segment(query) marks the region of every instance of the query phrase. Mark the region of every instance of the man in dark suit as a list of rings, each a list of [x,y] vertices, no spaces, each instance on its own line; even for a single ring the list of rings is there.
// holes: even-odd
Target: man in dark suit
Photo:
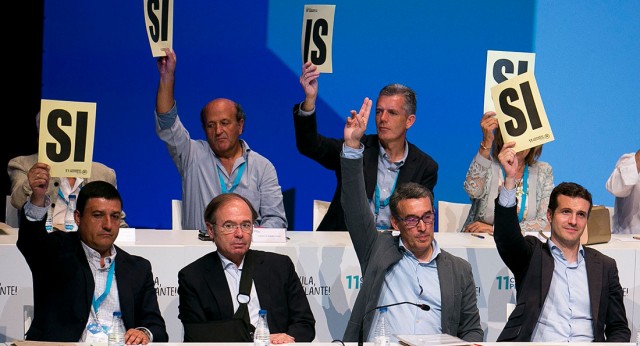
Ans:
[[[564,182],[555,187],[551,194],[547,214],[551,227],[551,236],[545,243],[533,236],[523,236],[518,222],[515,192],[515,177],[519,163],[514,151],[515,142],[506,143],[498,156],[505,172],[505,182],[495,203],[494,237],[498,251],[504,262],[514,275],[517,293],[517,303],[497,341],[530,342],[630,342],[630,334],[617,267],[615,260],[589,247],[583,247],[580,242],[592,205],[592,197],[588,190],[578,184]]]
[[[121,196],[112,184],[102,181],[93,181],[86,184],[80,191],[74,216],[78,227],[78,232],[46,231],[44,219],[51,201],[46,194],[49,183],[48,167],[35,165],[27,173],[32,194],[21,210],[21,218],[17,246],[25,258],[32,272],[34,292],[34,318],[26,336],[27,340],[66,342],[106,342],[106,336],[114,311],[121,311],[126,330],[125,339],[126,344],[146,344],[150,342],[168,342],[168,337],[164,320],[160,312],[154,287],[151,263],[142,257],[131,255],[113,244],[118,235],[122,208]]]
[[[390,212],[388,206],[389,198],[397,185],[407,182],[416,182],[433,191],[437,181],[438,164],[427,154],[406,140],[407,131],[416,120],[416,96],[413,90],[400,84],[390,84],[382,89],[378,96],[375,109],[377,134],[364,136],[360,142],[364,145],[363,164],[366,194],[379,229],[390,229]],[[318,90],[318,74],[317,67],[308,62],[303,65],[300,81],[305,93],[305,100],[300,104],[296,104],[293,109],[297,148],[300,153],[316,161],[328,169],[335,171],[337,184],[329,209],[318,227],[318,231],[345,231],[344,213],[340,203],[342,188],[342,181],[340,165],[340,154],[344,140],[325,137],[317,133],[315,106]]]
[[[241,298],[240,289],[240,278],[245,267],[247,258],[251,257],[253,265],[253,282],[247,306],[251,324],[255,326],[258,319],[258,311],[262,309],[267,310],[271,344],[299,342],[312,342],[315,336],[315,321],[307,298],[292,261],[288,256],[255,250],[250,250],[254,224],[258,215],[256,211],[246,198],[234,193],[216,195],[207,206],[204,217],[208,233],[218,249],[198,259],[178,272],[179,317],[185,328],[185,341],[209,342],[214,340],[201,329],[196,330],[187,327],[196,324],[217,321],[230,321],[238,309]],[[238,336],[236,341],[242,340],[242,336]]]

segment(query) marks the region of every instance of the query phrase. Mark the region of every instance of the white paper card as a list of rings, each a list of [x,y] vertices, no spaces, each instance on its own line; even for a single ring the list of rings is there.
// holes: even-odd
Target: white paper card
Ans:
[[[282,243],[286,243],[286,228],[268,228],[254,227],[252,238],[252,243],[257,244],[265,244]]]
[[[145,25],[149,42],[153,57],[159,57],[167,55],[161,50],[164,48],[168,48],[172,49],[173,45],[173,4],[174,0],[164,0],[160,1],[154,0],[143,0],[143,5],[145,21]]]
[[[136,238],[135,233],[135,228],[121,228],[120,227],[118,236],[115,242],[116,243],[118,244],[123,243],[135,243]]]
[[[310,61],[317,66],[317,71],[323,73],[332,73],[332,47],[335,7],[335,5],[305,5],[302,28],[302,59],[303,63]]]
[[[528,72],[507,80],[495,86],[491,90],[501,134],[506,142],[515,141],[514,151],[518,152],[553,141],[554,137],[550,126],[533,72]]]
[[[487,50],[487,57],[485,82],[484,105],[484,112],[491,111],[495,111],[495,109],[491,95],[491,88],[506,80],[527,72],[534,72],[535,64],[535,53],[501,51]]]

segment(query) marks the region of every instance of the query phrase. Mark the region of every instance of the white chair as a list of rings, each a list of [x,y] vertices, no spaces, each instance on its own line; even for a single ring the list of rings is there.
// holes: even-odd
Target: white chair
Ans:
[[[180,200],[175,200],[175,199],[171,201],[172,217],[172,229],[175,230],[182,230],[182,201]]]
[[[438,201],[438,232],[460,232],[467,218],[471,205],[470,203],[458,203],[443,201]]]
[[[612,233],[614,232],[614,225],[613,221],[614,215],[614,207],[610,206],[606,206],[606,207],[609,211],[610,221],[610,225]]]
[[[5,223],[10,226],[14,228],[18,228],[18,219],[19,221],[18,214],[19,216],[18,211],[11,203],[11,196],[7,194],[6,198],[5,217]]]
[[[23,334],[26,338],[27,331],[28,331],[32,322],[34,316],[34,312],[33,305],[23,305],[23,319],[24,325]]]
[[[330,205],[330,201],[314,200],[313,203],[313,226],[312,230],[315,231],[324,217]]]

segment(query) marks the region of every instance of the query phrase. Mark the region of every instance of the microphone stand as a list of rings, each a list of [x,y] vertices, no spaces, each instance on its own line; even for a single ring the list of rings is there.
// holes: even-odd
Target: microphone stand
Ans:
[[[420,309],[424,311],[428,311],[430,310],[430,306],[426,304],[421,304],[405,301],[404,302],[400,302],[384,305],[378,306],[367,311],[365,313],[362,318],[359,331],[358,344],[358,346],[363,346],[364,321],[367,315],[373,311],[377,310],[381,308],[390,307],[403,304],[408,304],[413,305],[420,308]]]

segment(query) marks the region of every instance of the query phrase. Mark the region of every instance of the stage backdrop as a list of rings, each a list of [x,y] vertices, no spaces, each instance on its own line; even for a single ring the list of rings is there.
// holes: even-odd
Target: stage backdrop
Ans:
[[[593,192],[596,204],[613,205],[613,198],[603,186],[620,153],[638,150],[640,70],[638,41],[640,5],[637,1],[575,3],[570,1],[362,1],[313,1],[311,4],[336,4],[333,52],[333,74],[320,76],[317,108],[320,133],[340,138],[348,111],[360,107],[363,97],[375,98],[383,85],[398,82],[412,87],[418,94],[417,122],[409,132],[409,140],[431,155],[440,165],[436,199],[468,203],[463,187],[464,175],[482,140],[479,122],[483,109],[484,82],[487,50],[536,52],[536,80],[557,141],[545,145],[541,159],[553,165],[556,183],[569,180],[580,182]],[[219,97],[231,98],[244,106],[247,116],[243,137],[253,149],[271,160],[275,165],[286,200],[290,229],[311,230],[313,199],[330,200],[336,183],[334,174],[296,152],[291,108],[305,97],[298,82],[301,65],[301,32],[304,1],[295,0],[259,0],[247,2],[195,0],[174,3],[174,46],[178,60],[175,95],[182,119],[193,138],[205,138],[199,123],[199,111],[206,102]],[[181,180],[163,143],[155,136],[153,115],[158,75],[146,35],[142,1],[119,0],[108,2],[77,1],[45,2],[42,98],[98,103],[94,159],[115,168],[130,226],[141,228],[171,228],[170,199],[181,199]],[[373,121],[367,132],[375,132]]]

